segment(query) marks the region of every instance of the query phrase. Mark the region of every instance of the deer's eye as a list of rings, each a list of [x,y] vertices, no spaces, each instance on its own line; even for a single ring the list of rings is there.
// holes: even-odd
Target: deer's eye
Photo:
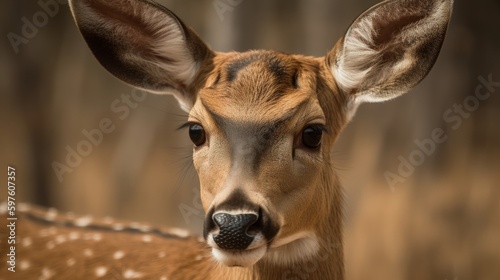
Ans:
[[[191,124],[189,127],[189,136],[191,140],[195,146],[199,146],[203,145],[206,141],[206,136],[204,128],[199,124]]]
[[[324,130],[322,126],[318,125],[311,125],[306,127],[305,127],[303,131],[302,132],[302,142],[303,146],[304,146],[311,149],[316,149],[320,147],[322,138],[323,130]]]

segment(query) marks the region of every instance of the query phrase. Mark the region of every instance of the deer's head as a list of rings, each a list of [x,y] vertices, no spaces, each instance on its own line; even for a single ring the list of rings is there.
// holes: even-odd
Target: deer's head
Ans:
[[[214,52],[172,12],[157,4],[144,0],[71,0],[71,7],[78,26],[90,48],[101,64],[115,76],[133,86],[157,93],[173,94],[189,116],[186,127],[194,144],[194,165],[199,175],[202,201],[206,214],[204,236],[216,259],[226,265],[249,266],[262,259],[274,262],[291,262],[313,256],[323,244],[326,235],[340,235],[340,211],[341,198],[339,186],[334,177],[330,155],[333,143],[360,103],[386,101],[407,92],[426,76],[438,56],[450,17],[452,0],[389,0],[376,5],[357,18],[346,33],[324,57],[315,58],[272,51],[258,51],[224,53]]]

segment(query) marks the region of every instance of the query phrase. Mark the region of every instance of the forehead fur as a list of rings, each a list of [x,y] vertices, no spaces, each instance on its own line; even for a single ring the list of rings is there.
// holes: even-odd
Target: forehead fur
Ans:
[[[279,119],[288,113],[293,111],[297,106],[316,99],[317,72],[319,71],[319,63],[316,59],[302,56],[289,55],[274,51],[250,51],[252,52],[239,53],[219,54],[214,61],[215,67],[208,80],[205,88],[200,91],[199,96],[201,103],[211,111],[222,117],[235,120],[246,120],[269,121]]]

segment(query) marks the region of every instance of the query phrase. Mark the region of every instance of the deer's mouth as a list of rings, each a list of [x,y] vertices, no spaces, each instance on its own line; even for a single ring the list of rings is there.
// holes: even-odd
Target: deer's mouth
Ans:
[[[267,251],[267,246],[265,245],[257,248],[251,249],[242,250],[234,251],[230,251],[217,248],[212,248],[212,253],[215,259],[225,265],[232,267],[236,266],[245,267],[251,266],[253,265],[263,258]]]

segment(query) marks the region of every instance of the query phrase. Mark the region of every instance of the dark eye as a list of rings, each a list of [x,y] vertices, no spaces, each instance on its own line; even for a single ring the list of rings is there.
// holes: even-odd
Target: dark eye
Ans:
[[[312,149],[318,149],[321,144],[323,129],[321,126],[317,125],[313,125],[306,127],[302,132],[302,144],[306,147]]]
[[[204,130],[202,126],[198,124],[191,124],[189,127],[189,136],[194,145],[197,146],[203,145],[206,141],[206,135]]]

